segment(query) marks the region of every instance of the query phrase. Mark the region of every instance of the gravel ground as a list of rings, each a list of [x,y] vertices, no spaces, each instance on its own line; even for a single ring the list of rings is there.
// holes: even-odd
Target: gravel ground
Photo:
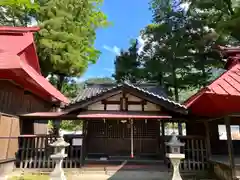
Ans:
[[[76,172],[68,173],[67,176],[67,180],[78,180],[76,179],[83,180],[169,180],[171,175],[171,174],[167,172],[147,171],[120,171],[116,172],[110,172],[106,173],[102,172],[90,172],[80,173]],[[47,175],[41,175],[43,176],[27,174],[23,178],[19,176],[17,177],[15,173],[14,177],[13,177],[8,180],[49,180],[49,176]],[[184,177],[183,180],[216,180],[214,179],[201,177],[195,178],[197,177],[187,176],[189,177]]]

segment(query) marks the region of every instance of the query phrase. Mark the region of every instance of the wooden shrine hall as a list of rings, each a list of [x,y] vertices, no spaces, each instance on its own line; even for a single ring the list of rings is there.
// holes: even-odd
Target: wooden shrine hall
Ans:
[[[167,150],[165,143],[169,138],[169,129],[176,131],[180,140],[186,144],[181,151],[185,154],[185,159],[181,161],[180,170],[189,172],[204,171],[214,171],[216,175],[225,180],[240,178],[240,163],[239,159],[240,139],[240,125],[239,118],[240,108],[239,104],[240,100],[240,49],[234,48],[222,48],[221,46],[220,50],[224,59],[228,60],[225,64],[226,71],[218,78],[191,97],[182,105],[169,99],[161,87],[156,86],[156,84],[132,84],[128,83],[116,84],[88,84],[71,103],[61,108],[61,111],[51,112],[38,112],[23,114],[19,117],[24,121],[28,121],[33,119],[46,121],[51,119],[56,121],[65,120],[83,120],[83,135],[66,135],[65,140],[71,144],[66,151],[68,155],[63,164],[64,168],[74,168],[83,167],[93,160],[98,161],[110,162],[117,159],[121,161],[136,161],[145,160],[154,162],[158,161],[166,167],[171,168],[169,161],[165,156]],[[53,166],[49,157],[52,151],[48,144],[57,138],[52,135],[31,135],[21,134],[17,162],[17,166],[21,168],[52,168]]]
[[[165,152],[164,144],[165,140],[161,134],[163,134],[164,128],[164,123],[160,122],[169,122],[172,118],[184,116],[188,113],[186,107],[167,98],[167,97],[163,90],[155,84],[147,84],[135,85],[128,83],[116,84],[87,84],[87,87],[67,106],[60,112],[43,112],[20,115],[27,121],[28,118],[54,119],[77,119],[84,120],[83,131],[83,138],[84,156],[88,158],[94,158],[98,159],[103,158],[112,159],[110,158],[130,159],[145,158],[149,159],[164,160]],[[179,133],[181,136],[182,132]]]

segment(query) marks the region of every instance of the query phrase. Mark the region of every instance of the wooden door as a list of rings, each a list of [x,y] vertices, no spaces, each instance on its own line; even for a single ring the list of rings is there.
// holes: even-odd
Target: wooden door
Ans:
[[[89,120],[88,124],[87,147],[87,154],[95,154],[111,156],[130,156],[131,150],[131,126],[130,121],[125,122],[120,120],[105,120],[107,121],[99,120]],[[133,150],[134,154],[138,155],[147,154],[154,154],[158,153],[159,149],[159,141],[158,143],[160,133],[159,122],[155,121],[135,120],[133,124]]]

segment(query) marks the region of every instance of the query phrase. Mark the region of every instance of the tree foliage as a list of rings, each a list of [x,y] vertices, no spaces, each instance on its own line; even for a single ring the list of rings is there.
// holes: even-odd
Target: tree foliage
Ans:
[[[96,29],[107,26],[108,24],[105,14],[100,10],[100,6],[103,0],[38,0],[33,2],[32,0],[6,0],[0,3],[1,8],[0,11],[0,22],[2,25],[21,26],[25,26],[35,20],[41,28],[40,32],[36,36],[37,48],[42,72],[47,78],[48,74],[57,76],[57,86],[60,91],[65,81],[71,77],[79,77],[85,72],[89,64],[95,63],[98,58],[100,53],[94,46],[94,42],[96,38]]]
[[[1,0],[0,3],[0,25],[15,26],[26,26],[30,24],[32,19],[39,9],[39,4],[34,1],[28,0]]]
[[[63,77],[70,76],[79,76],[83,74],[87,68],[89,64],[95,63],[98,58],[100,52],[94,47],[94,43],[96,36],[95,32],[97,28],[107,26],[106,17],[99,9],[100,0],[89,1],[75,0],[47,0],[40,4],[40,11],[38,15],[38,20],[41,26],[41,29],[38,35],[38,46],[42,69],[45,74],[51,73],[59,76],[59,88],[61,88],[61,82],[63,81]]]
[[[185,10],[182,6],[183,1],[165,0],[150,0],[150,8],[153,14],[153,23],[144,28],[141,32],[141,35],[144,41],[144,46],[142,51],[135,57],[123,54],[116,59],[122,59],[121,66],[116,66],[116,73],[115,77],[119,79],[124,78],[124,72],[132,70],[131,74],[135,79],[147,81],[157,82],[165,88],[170,96],[172,96],[177,101],[181,100],[178,94],[190,94],[186,91],[192,91],[206,85],[210,81],[213,74],[218,69],[222,67],[220,54],[216,51],[215,46],[220,44],[223,45],[228,43],[231,38],[222,33],[215,33],[220,30],[218,20],[213,13],[202,10],[193,6],[194,3],[203,3],[203,1],[192,1],[190,8],[192,9]],[[136,69],[136,65],[129,65],[130,61],[136,61],[140,63]],[[135,73],[140,70],[141,68],[141,76],[136,76]],[[222,6],[225,18],[227,12]],[[215,14],[219,13],[217,9]],[[212,19],[208,20],[210,16]],[[210,2],[206,0],[205,2]]]
[[[139,82],[137,81],[140,80],[142,76],[142,71],[140,65],[141,65],[140,61],[138,57],[139,46],[138,45],[138,40],[132,40],[131,43],[131,45],[127,51],[121,51],[119,56],[117,56],[114,63],[115,65],[115,74],[113,74],[113,76],[117,82],[129,81],[133,83]]]
[[[86,80],[81,83],[83,85],[87,83],[98,84],[110,83],[114,83],[115,82],[114,79],[113,79],[109,77],[96,77],[94,78],[90,78]]]

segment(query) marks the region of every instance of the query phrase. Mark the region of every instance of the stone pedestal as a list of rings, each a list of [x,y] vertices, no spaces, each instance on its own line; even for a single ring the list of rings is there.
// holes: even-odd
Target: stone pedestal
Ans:
[[[173,172],[171,180],[182,180],[179,170],[180,161],[185,158],[185,154],[182,154],[181,151],[181,146],[182,148],[185,144],[186,143],[181,143],[178,139],[175,133],[173,133],[170,141],[165,143],[170,149],[170,153],[168,153],[167,152],[166,157],[169,158],[172,164],[173,168]]]
[[[179,171],[179,166],[182,158],[183,160],[185,157],[185,155],[183,154],[166,154],[166,158],[167,156],[170,160],[172,164],[173,168],[172,178],[170,179],[175,180],[182,180],[182,178]]]
[[[69,143],[66,143],[63,138],[64,137],[60,137],[53,143],[49,145],[53,147],[54,147],[54,154],[49,157],[54,160],[56,163],[54,170],[50,173],[50,180],[66,180],[66,178],[63,169],[62,170],[62,165],[63,159],[67,157],[67,154],[65,154],[65,148],[69,146]]]

